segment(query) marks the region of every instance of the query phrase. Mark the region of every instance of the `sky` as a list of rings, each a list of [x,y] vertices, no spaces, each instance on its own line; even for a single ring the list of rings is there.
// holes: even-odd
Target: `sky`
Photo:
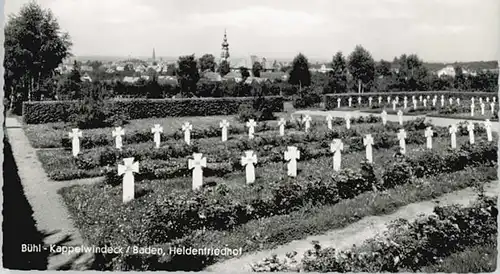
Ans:
[[[62,29],[70,34],[73,44],[71,52],[77,56],[151,56],[154,47],[157,56],[175,57],[194,53],[198,56],[209,53],[220,56],[223,33],[227,30],[230,53],[233,57],[246,57],[251,54],[271,58],[292,58],[300,51],[310,59],[321,59],[330,60],[338,50],[348,55],[358,43],[366,48],[376,60],[392,60],[396,55],[416,53],[425,61],[440,62],[497,60],[500,52],[500,0],[271,0],[255,0],[247,1],[223,0],[36,0],[42,8],[51,10],[56,17]],[[5,9],[6,14],[17,13],[22,5],[31,0],[6,0]]]

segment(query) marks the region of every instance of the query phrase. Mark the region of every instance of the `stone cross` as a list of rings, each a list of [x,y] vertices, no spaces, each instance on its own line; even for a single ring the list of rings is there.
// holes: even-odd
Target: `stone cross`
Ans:
[[[427,100],[425,97],[423,100],[423,106],[426,107],[427,107]]]
[[[193,153],[193,158],[195,159],[189,159],[188,162],[188,167],[189,169],[193,169],[192,174],[192,189],[195,190],[201,188],[203,184],[203,172],[202,167],[206,167],[207,165],[206,157],[202,157],[202,153]]]
[[[427,147],[428,149],[432,149],[432,145],[433,129],[432,131],[431,127],[427,127],[425,131],[425,136],[427,139]]]
[[[404,154],[406,153],[406,149],[405,140],[407,136],[405,131],[404,129],[400,129],[398,134],[397,135],[399,141],[400,151],[403,155]]]
[[[473,103],[472,103],[470,107],[471,109],[471,116],[474,116],[474,109],[475,107]]]
[[[333,129],[332,122],[333,118],[332,115],[328,114],[326,117],[327,125],[329,130],[332,130]]]
[[[416,99],[415,95],[412,95],[412,102],[415,101],[416,101]]]
[[[280,118],[279,122],[278,120],[279,131],[280,136],[284,136],[285,135],[284,133],[286,121],[284,118]]]
[[[341,104],[341,98],[337,98],[337,108],[340,108]]]
[[[192,129],[192,125],[188,122],[185,122],[182,126],[182,130],[184,133],[184,140],[186,144],[190,145],[190,134]]]
[[[449,97],[449,105],[452,105],[453,103],[453,98],[451,97]]]
[[[391,97],[391,96],[387,96],[387,102],[389,105]]]
[[[117,149],[121,149],[123,144],[122,143],[122,137],[125,133],[124,129],[120,127],[116,127],[114,131],[112,132],[112,136],[115,137],[115,145]]]
[[[72,138],[72,153],[74,157],[77,157],[80,151],[80,143],[79,138],[83,137],[82,136],[82,132],[77,128],[74,128],[69,134],[69,138]]]
[[[350,129],[351,123],[350,118],[351,118],[349,113],[346,113],[345,117],[346,127],[348,129]]]
[[[300,158],[300,151],[298,151],[297,147],[293,146],[289,146],[285,152],[284,157],[286,161],[289,161],[287,165],[287,175],[291,177],[296,177],[297,175],[297,162]]]
[[[460,98],[456,98],[456,104],[459,105],[460,105]]]
[[[429,102],[430,99],[430,95],[426,95],[428,96],[426,97]]]
[[[305,115],[303,119],[303,121],[305,124],[305,130],[306,134],[308,131],[309,133],[310,123],[312,120],[311,116],[309,115]]]
[[[399,110],[397,113],[400,126],[401,125],[403,125],[403,114],[402,110]]]
[[[422,102],[423,100],[423,96],[421,94],[419,97],[419,101]]]
[[[489,103],[490,102],[490,98],[488,97],[486,97],[486,102]]]
[[[407,107],[407,102],[408,104],[407,98],[405,95],[404,99],[404,103],[403,101],[404,105],[404,109],[408,108]]]
[[[348,102],[348,106],[351,107],[352,105],[352,97],[349,97]]]
[[[454,150],[456,147],[456,133],[458,129],[456,125],[452,124],[449,129],[449,132],[451,136],[451,146]]]
[[[396,109],[396,102],[394,99],[392,102],[393,107],[393,111],[397,110]]]
[[[467,128],[467,129],[469,133],[469,140],[470,144],[474,144],[475,140],[474,139],[474,125],[473,123],[469,121]]]
[[[358,106],[362,105],[361,104],[361,102],[362,98],[360,97],[359,96],[357,102],[358,100]]]
[[[366,158],[369,163],[372,163],[373,161],[372,149],[372,145],[374,144],[373,138],[371,134],[368,134],[364,137],[363,142],[363,143],[366,148]]]
[[[417,101],[415,101],[417,100],[413,101],[413,106],[416,111],[417,107]]]
[[[493,103],[497,102],[496,101],[496,97],[493,96],[492,99]]]
[[[248,131],[249,139],[253,139],[254,138],[254,134],[255,128],[257,124],[256,123],[253,119],[249,119],[249,120],[246,124],[246,125],[249,129]]]
[[[369,103],[369,107],[373,106],[372,105],[372,102],[373,98],[371,97],[368,98]]]
[[[491,113],[494,114],[495,112],[495,104],[496,103],[492,102],[490,104]]]
[[[492,140],[492,128],[491,130],[492,125],[491,121],[488,119],[486,119],[484,124],[486,131],[487,135],[487,139],[490,143]]]
[[[399,103],[399,97],[397,95],[395,98],[396,103]]]
[[[483,102],[483,98],[481,96],[479,99],[479,103],[482,104]]]
[[[228,137],[228,128],[230,125],[230,123],[225,119],[219,123],[221,129],[222,127],[222,142],[223,142],[227,141]]]
[[[135,190],[134,189],[134,177],[133,173],[139,173],[139,166],[138,162],[134,162],[134,158],[132,157],[130,158],[123,158],[124,165],[118,164],[118,175],[120,176],[124,174],[122,184],[123,190],[122,203],[126,203],[134,199]]]
[[[241,157],[241,166],[245,166],[246,176],[246,183],[249,184],[255,182],[255,168],[254,166],[257,162],[257,157],[253,151],[249,150],[250,151],[245,151],[245,155]]]
[[[432,100],[433,107],[437,106],[436,105],[437,98],[435,96]]]
[[[341,139],[334,139],[332,143],[331,144],[331,152],[335,153],[334,154],[333,159],[333,167],[334,171],[339,171],[341,167],[341,152],[343,149],[343,143]]]
[[[473,96],[471,99],[471,103],[474,104],[475,100],[475,98]]]
[[[380,95],[378,98],[378,103],[380,106],[382,99],[382,98]]]
[[[384,110],[386,109],[384,109],[381,114],[382,121],[383,125],[386,125],[387,121],[387,112]]]
[[[156,148],[158,148],[160,147],[161,137],[161,133],[163,133],[163,126],[162,128],[159,124],[155,124],[153,128],[151,128],[151,132],[154,134],[154,140]]]
[[[484,115],[485,113],[485,105],[482,101],[480,104],[481,111],[481,115]]]
[[[444,95],[441,95],[441,107],[444,107]]]

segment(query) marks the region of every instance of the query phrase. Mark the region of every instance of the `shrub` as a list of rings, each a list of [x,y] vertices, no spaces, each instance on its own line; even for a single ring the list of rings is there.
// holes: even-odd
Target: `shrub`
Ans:
[[[382,176],[382,182],[383,180],[382,186],[384,189],[396,187],[394,186],[398,185],[402,185],[410,182],[413,174],[412,166],[408,163],[404,157],[399,158],[385,169]]]
[[[354,171],[350,169],[343,169],[339,172],[333,174],[333,179],[337,185],[339,197],[342,199],[347,199],[352,198],[362,193],[367,191],[372,190],[374,181],[373,183],[365,179],[361,174]]]

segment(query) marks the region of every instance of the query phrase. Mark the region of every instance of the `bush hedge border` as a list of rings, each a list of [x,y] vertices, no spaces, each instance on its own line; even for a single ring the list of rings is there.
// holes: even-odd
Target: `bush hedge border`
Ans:
[[[190,98],[168,99],[114,99],[106,101],[112,113],[123,113],[130,119],[140,119],[156,117],[158,118],[169,117],[196,116],[227,115],[236,114],[240,105],[243,104],[251,103],[257,98],[253,97],[227,97],[223,98]],[[54,122],[67,121],[70,115],[69,110],[79,102],[75,100],[73,101],[32,101],[23,103],[23,119],[26,124],[36,124]],[[273,112],[282,112],[284,99],[280,96],[265,96],[266,102]]]

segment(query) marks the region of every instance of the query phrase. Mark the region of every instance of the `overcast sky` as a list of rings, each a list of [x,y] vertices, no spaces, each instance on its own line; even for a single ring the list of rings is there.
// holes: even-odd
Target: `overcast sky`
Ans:
[[[194,53],[198,56],[209,52],[219,57],[223,31],[227,29],[231,55],[241,57],[252,54],[274,58],[292,58],[297,52],[302,52],[310,58],[330,58],[338,50],[347,55],[353,50],[356,44],[360,44],[370,51],[375,59],[392,60],[394,56],[404,53],[416,53],[427,61],[469,61],[498,59],[500,34],[500,0],[271,0],[253,0],[249,1],[221,0],[37,0],[43,8],[50,8],[56,16],[63,30],[68,31],[74,44],[72,51],[75,55],[138,56],[151,56],[153,46],[157,56],[176,56]],[[21,6],[30,0],[6,0],[5,9],[6,14],[18,12]]]

